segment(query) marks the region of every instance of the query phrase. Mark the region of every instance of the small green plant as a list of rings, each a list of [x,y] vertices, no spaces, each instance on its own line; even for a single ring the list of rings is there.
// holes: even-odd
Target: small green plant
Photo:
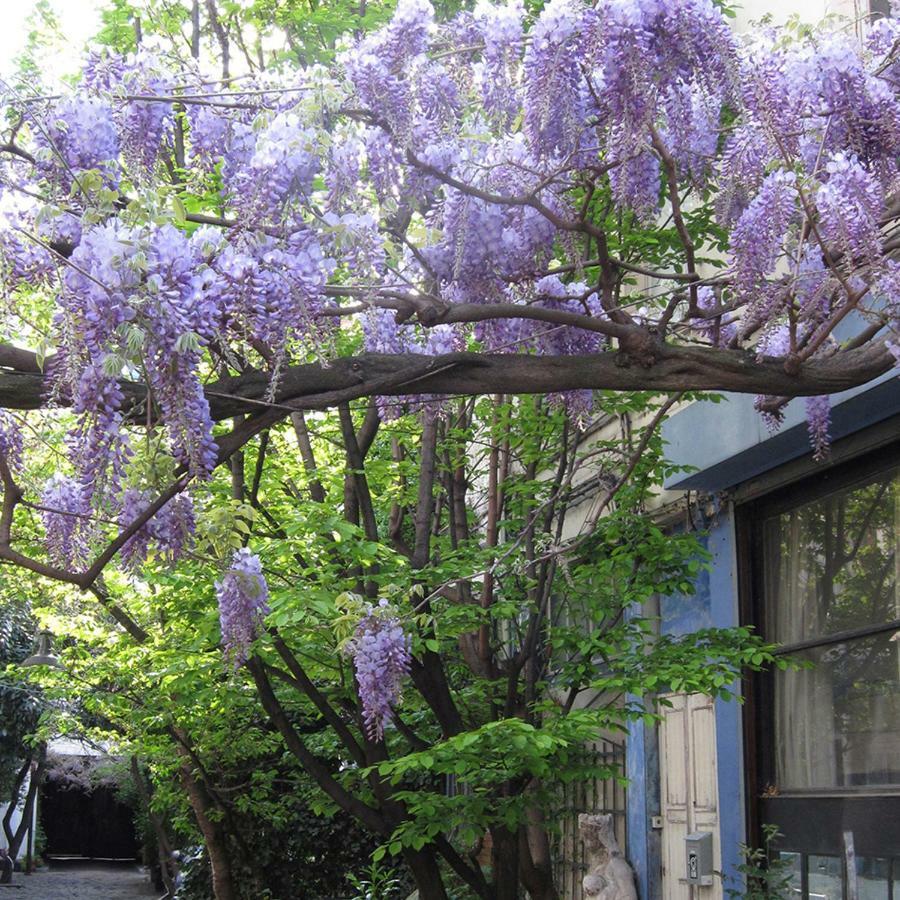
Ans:
[[[762,825],[764,847],[755,848],[742,844],[740,850],[743,861],[737,868],[743,877],[744,884],[726,888],[726,894],[733,900],[788,900],[793,894],[793,882],[792,863],[790,859],[779,857],[777,851],[772,849],[772,844],[781,836],[776,825]]]
[[[349,900],[396,900],[399,896],[401,883],[393,869],[385,867],[377,861],[373,861],[361,877],[351,873],[347,878],[356,892]]]

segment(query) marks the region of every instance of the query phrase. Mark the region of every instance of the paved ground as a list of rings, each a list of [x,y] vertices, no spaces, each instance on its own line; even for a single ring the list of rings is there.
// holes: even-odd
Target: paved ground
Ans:
[[[86,863],[47,870],[46,866],[28,877],[18,872],[13,876],[15,884],[23,887],[0,887],[0,900],[83,900],[147,900],[158,895],[151,886],[147,874],[136,866],[106,866]]]

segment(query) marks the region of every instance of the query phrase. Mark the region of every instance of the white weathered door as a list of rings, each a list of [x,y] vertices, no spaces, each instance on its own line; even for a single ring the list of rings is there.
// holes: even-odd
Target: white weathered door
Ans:
[[[659,740],[661,807],[663,826],[662,834],[663,900],[721,900],[723,893],[721,879],[714,876],[712,885],[703,888],[686,884],[684,839],[687,834],[700,831],[712,832],[714,867],[717,871],[721,868],[716,757],[716,730],[714,700],[702,694],[670,694],[666,698],[673,706],[662,709]]]

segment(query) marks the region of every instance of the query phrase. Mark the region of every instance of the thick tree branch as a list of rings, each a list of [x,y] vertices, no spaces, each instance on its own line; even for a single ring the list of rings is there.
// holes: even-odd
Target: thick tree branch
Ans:
[[[482,395],[491,393],[528,394],[584,389],[671,391],[725,391],[793,397],[834,393],[859,386],[890,370],[895,363],[886,346],[880,342],[801,362],[795,374],[786,372],[784,358],[757,358],[753,353],[737,349],[679,346],[656,343],[646,334],[646,351],[639,362],[620,350],[580,356],[540,356],[520,354],[451,353],[433,357],[414,354],[362,354],[321,363],[286,367],[272,401],[266,400],[270,380],[265,372],[252,371],[209,384],[207,393],[213,417],[218,420],[265,409],[277,412],[276,420],[295,410],[328,408],[342,402],[378,394],[389,396],[436,394]],[[0,367],[14,359],[13,367],[0,369],[0,408],[28,410],[47,406],[44,378],[17,348],[0,347]],[[140,409],[147,392],[142,384],[122,383],[127,405]]]

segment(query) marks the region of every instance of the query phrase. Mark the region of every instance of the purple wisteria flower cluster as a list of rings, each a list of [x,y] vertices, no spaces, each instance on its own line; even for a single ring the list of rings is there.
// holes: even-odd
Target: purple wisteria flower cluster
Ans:
[[[265,616],[269,613],[268,598],[268,587],[259,557],[245,547],[234,552],[229,569],[215,585],[218,603],[223,649],[226,657],[234,668],[240,667],[249,657],[250,647],[257,636]]]
[[[57,473],[52,476],[45,485],[40,498],[41,516],[45,531],[48,556],[52,564],[66,568],[78,566],[86,560],[90,529],[89,508],[85,502],[84,492],[80,484],[70,477]]]
[[[108,186],[117,186],[120,175],[119,159],[120,147],[119,135],[114,124],[112,107],[100,98],[77,96],[52,103],[45,116],[35,121],[34,137],[39,168],[49,181],[65,192],[70,191],[80,174],[90,170],[99,170]]]
[[[11,472],[17,470],[21,464],[24,444],[21,430],[18,424],[10,414],[4,411],[0,411],[0,453]],[[2,484],[0,484],[0,491],[2,491]]]
[[[381,599],[377,606],[369,605],[366,613],[357,626],[353,637],[347,646],[347,651],[353,658],[357,684],[362,707],[366,731],[370,739],[377,741],[383,738],[385,725],[392,717],[400,699],[403,680],[408,675],[411,662],[410,643],[400,621],[392,613],[387,599]]]
[[[193,501],[188,494],[180,494],[170,500],[123,544],[120,554],[124,567],[131,572],[138,572],[153,549],[164,562],[174,563],[191,548],[196,525]],[[123,530],[129,527],[145,514],[153,499],[149,491],[129,488],[124,492],[118,523]]]

